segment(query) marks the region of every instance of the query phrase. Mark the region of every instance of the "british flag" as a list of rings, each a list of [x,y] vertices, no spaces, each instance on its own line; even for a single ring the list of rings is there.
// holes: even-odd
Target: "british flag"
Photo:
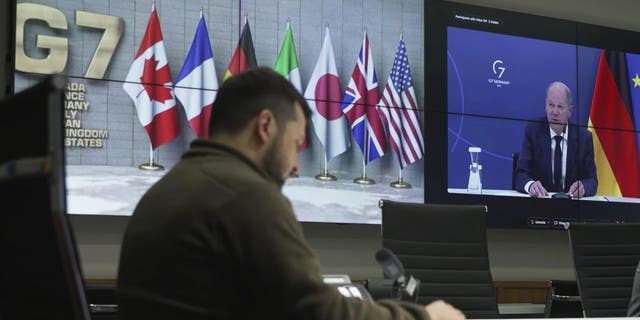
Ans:
[[[379,112],[385,126],[391,146],[398,156],[401,168],[403,168],[423,157],[424,152],[423,149],[424,144],[420,120],[419,110],[416,104],[416,97],[414,92],[409,63],[404,42],[402,37],[398,44],[397,50],[392,70],[384,90],[379,106]]]
[[[380,99],[380,94],[378,90],[378,84],[371,52],[367,33],[365,31],[362,44],[354,70],[347,88],[342,100],[341,109],[346,116],[351,128],[354,139],[362,151],[365,164],[382,157],[385,153],[386,143],[383,125],[377,111],[377,105]]]

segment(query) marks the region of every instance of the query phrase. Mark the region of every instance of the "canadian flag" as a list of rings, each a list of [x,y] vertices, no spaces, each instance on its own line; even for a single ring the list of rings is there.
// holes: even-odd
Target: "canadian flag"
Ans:
[[[171,76],[163,42],[163,38],[157,13],[153,4],[151,15],[139,49],[128,73],[123,87],[134,102],[139,120],[149,135],[151,143],[153,149],[176,138],[179,134],[178,114],[172,88]]]

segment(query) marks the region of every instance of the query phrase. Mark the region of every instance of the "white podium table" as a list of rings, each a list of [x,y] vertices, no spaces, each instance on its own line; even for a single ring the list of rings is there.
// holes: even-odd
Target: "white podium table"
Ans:
[[[598,195],[594,196],[579,198],[571,199],[577,201],[589,201],[612,202],[637,203],[640,203],[640,199],[636,198],[619,197],[611,196],[603,196]],[[513,190],[489,189],[483,189],[481,194],[476,195],[491,195],[496,196],[519,197],[531,197],[527,194],[521,193],[517,191]],[[461,194],[476,194],[474,193],[469,193],[467,189],[459,188],[448,188],[448,193]],[[552,192],[550,195],[545,197],[539,197],[542,198],[551,198]]]

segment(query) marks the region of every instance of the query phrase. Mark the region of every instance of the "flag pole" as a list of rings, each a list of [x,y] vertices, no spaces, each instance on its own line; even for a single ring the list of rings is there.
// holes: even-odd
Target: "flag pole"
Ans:
[[[372,179],[367,177],[366,172],[366,158],[367,160],[369,155],[370,149],[369,151],[368,134],[368,121],[365,120],[364,131],[364,149],[362,161],[362,176],[354,179],[353,182],[357,184],[367,185],[371,185],[377,183]]]
[[[326,152],[326,148],[324,151],[324,169],[322,173],[315,176],[316,180],[327,181],[336,181],[337,177],[333,175],[330,174],[328,170],[328,161]]]
[[[152,147],[150,145],[149,162],[143,163],[138,166],[138,168],[142,170],[153,171],[157,171],[164,170],[164,167],[154,162],[154,151]]]
[[[403,170],[400,166],[399,171],[399,176],[398,180],[390,183],[390,187],[394,188],[403,189],[407,189],[412,188],[412,185],[408,183],[403,180],[402,171]]]
[[[364,133],[364,139],[363,143],[364,145],[362,167],[362,176],[353,180],[357,184],[370,185],[375,184],[375,180],[368,178],[366,174],[366,165],[369,158],[369,152],[370,154],[368,139],[369,138],[368,133],[368,127],[369,125],[366,116],[367,115],[366,111],[367,105],[365,105],[365,110]],[[367,27],[363,25],[365,35],[367,31]]]
[[[400,153],[398,158],[399,162],[399,176],[398,180],[390,183],[390,187],[394,188],[403,189],[408,189],[413,187],[408,183],[403,180],[402,171],[403,170],[402,165],[402,159],[404,155],[404,139],[402,135],[400,135],[400,142],[399,153]],[[400,119],[401,131],[404,131],[404,114],[400,111]],[[400,39],[402,39],[403,33],[402,28],[400,32]],[[399,108],[403,108],[400,105]]]
[[[412,185],[408,183],[403,180],[402,171],[403,170],[402,165],[402,161],[404,154],[404,137],[400,134],[400,140],[399,155],[399,171],[398,180],[390,183],[390,187],[394,188],[403,189],[407,189],[412,188]],[[400,111],[400,119],[401,131],[404,131],[404,114]],[[403,28],[400,28],[400,40],[404,39],[403,38]],[[404,107],[401,104],[400,108]]]

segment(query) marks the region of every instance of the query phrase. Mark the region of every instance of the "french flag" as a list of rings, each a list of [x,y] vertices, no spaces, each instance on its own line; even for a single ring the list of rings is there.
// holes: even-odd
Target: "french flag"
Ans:
[[[209,123],[211,114],[212,106],[216,96],[218,85],[212,51],[205,20],[201,12],[200,18],[192,44],[176,81],[176,85],[174,91],[177,98],[183,105],[188,122],[195,133],[199,138],[207,138],[209,134]]]

